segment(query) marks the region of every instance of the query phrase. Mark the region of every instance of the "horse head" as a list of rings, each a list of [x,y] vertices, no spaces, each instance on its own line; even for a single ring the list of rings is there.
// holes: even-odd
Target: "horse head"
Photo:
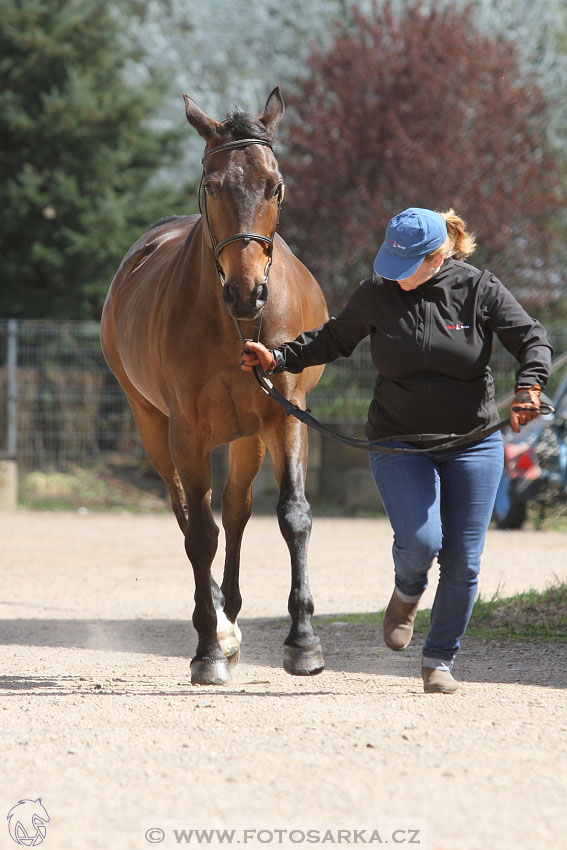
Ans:
[[[268,97],[263,114],[256,119],[239,109],[235,109],[223,122],[217,122],[206,115],[188,95],[184,95],[186,114],[189,122],[206,141],[199,198],[204,224],[208,232],[224,301],[234,319],[256,319],[268,299],[268,278],[273,246],[284,189],[283,181],[272,148],[274,134],[285,106],[278,86]]]

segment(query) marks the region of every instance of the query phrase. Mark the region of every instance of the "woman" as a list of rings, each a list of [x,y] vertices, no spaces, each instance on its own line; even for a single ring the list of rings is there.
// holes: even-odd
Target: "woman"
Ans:
[[[489,363],[494,333],[517,360],[516,395],[509,414],[514,431],[539,414],[539,395],[550,373],[551,349],[542,326],[530,317],[496,277],[465,262],[475,249],[475,241],[453,209],[443,214],[426,209],[409,208],[389,221],[384,242],[374,260],[374,276],[363,281],[338,317],[273,350],[249,341],[240,362],[245,371],[259,364],[267,372],[296,371],[349,356],[361,340],[370,334],[372,359],[379,372],[368,414],[367,436],[373,440],[402,434],[402,439],[388,446],[427,448],[426,453],[370,454],[371,471],[394,532],[393,555],[396,584],[384,618],[384,641],[394,651],[404,650],[411,640],[416,613],[434,560],[439,560],[439,580],[422,657],[422,675],[425,692],[453,693],[459,685],[451,673],[460,642],[468,624],[476,594],[480,559],[503,466],[503,446],[500,432],[487,436],[484,431],[499,421]],[[439,451],[448,434],[465,434],[477,432],[466,445]],[[411,435],[429,435],[427,442],[411,443]]]

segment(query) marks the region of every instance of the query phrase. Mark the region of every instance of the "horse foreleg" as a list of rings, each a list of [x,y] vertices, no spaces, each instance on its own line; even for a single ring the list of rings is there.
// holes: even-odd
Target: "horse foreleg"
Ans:
[[[239,438],[230,444],[227,482],[222,498],[222,520],[225,531],[226,545],[226,552],[223,577],[221,588],[224,610],[220,612],[217,606],[217,636],[222,649],[231,662],[237,661],[240,653],[241,634],[236,621],[242,602],[239,585],[240,550],[243,533],[251,514],[252,506],[252,483],[263,461],[266,447],[258,436]]]
[[[211,565],[216,552],[219,529],[214,521],[210,503],[211,472],[210,453],[199,446],[188,447],[186,433],[182,437],[172,434],[172,453],[187,498],[188,516],[185,531],[185,549],[193,569],[195,584],[195,606],[192,619],[198,638],[196,653],[191,662],[191,683],[207,685],[227,683],[230,679],[227,661],[217,641],[217,616],[211,588]]]
[[[288,610],[291,616],[291,629],[284,643],[284,669],[292,675],[311,675],[319,673],[325,668],[321,644],[313,629],[311,620],[314,608],[308,580],[307,551],[312,522],[310,506],[305,496],[305,481],[307,462],[307,439],[306,426],[292,420],[286,420],[283,426],[283,440],[272,440],[267,444],[272,456],[279,492],[277,512],[280,529],[290,552],[291,560],[291,590],[288,602]]]

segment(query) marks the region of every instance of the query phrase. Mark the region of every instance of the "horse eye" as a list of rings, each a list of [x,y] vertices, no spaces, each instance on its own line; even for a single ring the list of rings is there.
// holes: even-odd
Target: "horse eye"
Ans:
[[[210,196],[214,196],[215,194],[215,190],[214,186],[210,183],[205,183],[204,185],[204,189],[206,193]]]
[[[283,201],[284,193],[284,183],[278,183],[274,188],[272,192],[272,197],[277,197],[281,203]]]

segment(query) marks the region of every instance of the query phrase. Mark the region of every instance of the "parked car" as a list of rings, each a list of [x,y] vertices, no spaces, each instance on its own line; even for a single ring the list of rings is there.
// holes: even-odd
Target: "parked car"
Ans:
[[[505,466],[496,497],[493,518],[499,529],[521,529],[526,517],[528,502],[537,503],[541,520],[550,508],[560,503],[567,504],[567,371],[554,397],[550,398],[542,394],[542,400],[549,402],[556,411],[552,414],[541,416],[522,427],[519,435],[508,429],[504,433]]]

